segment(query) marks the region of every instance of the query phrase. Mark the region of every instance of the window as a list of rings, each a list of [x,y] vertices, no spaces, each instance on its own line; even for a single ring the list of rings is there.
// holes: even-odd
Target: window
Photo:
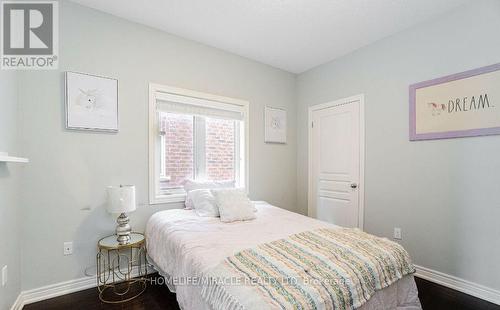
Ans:
[[[248,103],[244,101],[185,90],[151,84],[150,89],[150,203],[184,202],[185,196],[183,185],[187,179],[225,181],[235,181],[236,186],[245,187],[247,183],[247,156],[248,112]]]

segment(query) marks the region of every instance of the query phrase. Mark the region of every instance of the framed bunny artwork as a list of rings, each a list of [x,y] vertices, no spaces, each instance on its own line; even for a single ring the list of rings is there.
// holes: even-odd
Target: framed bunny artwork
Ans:
[[[111,78],[88,74],[67,71],[65,74],[65,99],[66,121],[66,128],[73,130],[85,130],[109,132],[118,132],[118,80]]]
[[[285,144],[287,136],[287,119],[286,110],[283,109],[266,106],[264,115],[265,127],[265,143],[276,143]]]

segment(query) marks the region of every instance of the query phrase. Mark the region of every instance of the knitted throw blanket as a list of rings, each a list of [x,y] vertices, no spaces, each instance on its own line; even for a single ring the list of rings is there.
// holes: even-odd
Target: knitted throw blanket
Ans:
[[[213,309],[355,309],[364,304],[375,292],[388,286],[405,276],[415,272],[408,253],[397,243],[365,233],[357,229],[337,228],[339,229],[322,229],[304,232],[239,252],[233,256],[227,258],[219,265],[204,275],[202,285],[202,296]]]

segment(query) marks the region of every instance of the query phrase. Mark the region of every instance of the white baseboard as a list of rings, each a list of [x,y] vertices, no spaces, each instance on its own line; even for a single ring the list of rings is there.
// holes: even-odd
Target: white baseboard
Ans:
[[[21,310],[25,305],[43,300],[44,300],[83,290],[97,286],[96,279],[95,277],[85,277],[83,278],[77,279],[63,282],[45,286],[38,288],[21,292],[16,302],[12,307],[11,310]]]
[[[11,310],[18,310],[22,309],[23,306],[21,300],[21,295],[20,293],[14,303],[10,309]]]
[[[21,310],[25,305],[48,299],[68,294],[87,289],[97,287],[97,280],[95,276],[91,276],[67,281],[45,286],[38,288],[21,292],[10,310]],[[140,275],[134,269],[132,272],[132,277],[136,277]],[[149,269],[148,274],[157,271]]]
[[[415,276],[444,286],[464,293],[493,303],[499,305],[500,305],[500,291],[472,282],[450,275],[427,268],[420,266],[416,266],[416,272]]]

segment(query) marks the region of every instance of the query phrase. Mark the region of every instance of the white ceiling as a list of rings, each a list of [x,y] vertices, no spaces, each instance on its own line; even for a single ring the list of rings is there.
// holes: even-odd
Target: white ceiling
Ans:
[[[148,0],[144,1],[132,0],[74,0],[72,1],[177,35],[215,47],[294,73],[299,73],[353,51],[361,47],[429,19],[440,15],[472,0]]]

